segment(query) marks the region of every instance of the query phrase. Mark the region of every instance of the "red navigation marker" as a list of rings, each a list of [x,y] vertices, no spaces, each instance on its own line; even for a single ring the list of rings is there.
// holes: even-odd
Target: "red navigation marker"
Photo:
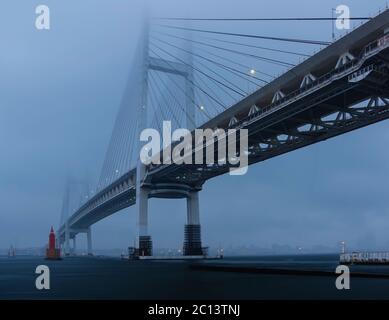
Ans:
[[[61,259],[60,254],[60,249],[56,248],[56,237],[52,226],[51,228],[49,238],[48,248],[46,250],[46,259],[53,260],[59,260]]]

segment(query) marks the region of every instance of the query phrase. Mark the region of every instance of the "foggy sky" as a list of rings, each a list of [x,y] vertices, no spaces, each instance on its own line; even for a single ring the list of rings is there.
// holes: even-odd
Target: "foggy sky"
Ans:
[[[11,0],[2,1],[0,17],[0,145],[0,249],[13,244],[18,247],[41,246],[46,242],[50,225],[58,226],[66,178],[70,176],[95,180],[99,175],[132,60],[140,25],[141,1],[125,0]],[[388,188],[389,162],[387,121],[251,166],[248,175],[239,177],[226,175],[207,182],[200,196],[200,210],[204,244],[212,246],[249,245],[268,247],[275,243],[304,246],[318,245],[335,246],[341,240],[358,249],[389,248],[389,205]],[[330,16],[331,8],[341,4],[349,5],[353,16],[374,15],[387,1],[319,1],[297,0],[293,1],[223,0],[184,0],[178,1],[156,1],[152,6],[154,16],[177,16],[190,15],[198,17],[278,17]],[[182,245],[186,211],[185,201],[152,199],[150,203],[150,232],[153,237],[155,247],[178,247]],[[137,234],[135,208],[128,208],[92,226],[94,248],[124,248],[131,244]],[[270,25],[254,23],[250,33],[323,40],[331,40],[331,25],[327,22],[290,22]],[[35,7],[40,4],[49,5],[51,12],[51,31],[35,30]],[[85,240],[82,234],[80,248]]]

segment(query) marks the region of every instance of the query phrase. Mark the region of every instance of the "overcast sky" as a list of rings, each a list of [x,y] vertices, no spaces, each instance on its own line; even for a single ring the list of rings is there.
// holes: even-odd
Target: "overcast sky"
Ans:
[[[51,225],[58,226],[66,177],[95,179],[100,173],[103,160],[130,68],[140,26],[141,3],[131,0],[4,0],[1,5],[0,24],[0,143],[0,249],[13,244],[17,246],[39,246],[45,243]],[[248,175],[240,177],[222,176],[206,183],[200,195],[200,204],[204,243],[211,246],[248,245],[267,247],[274,243],[304,246],[318,245],[335,246],[342,239],[357,248],[389,248],[389,199],[388,195],[389,157],[388,147],[389,141],[388,122],[381,123],[251,166]],[[329,17],[333,8],[340,4],[349,4],[353,16],[372,16],[387,5],[385,0],[336,1],[286,0],[261,1],[257,0],[184,0],[178,1],[154,1],[152,15],[165,16],[228,17]],[[185,200],[154,200],[150,200],[150,232],[153,237],[155,247],[179,247],[182,243],[186,213]],[[94,248],[124,248],[131,244],[136,234],[136,213],[134,208],[128,208],[100,222],[93,227]],[[249,33],[331,41],[331,26],[329,22],[290,22],[270,25],[253,24]],[[35,29],[35,7],[40,4],[47,4],[51,11],[51,31],[39,31]],[[288,49],[295,49],[291,43]]]

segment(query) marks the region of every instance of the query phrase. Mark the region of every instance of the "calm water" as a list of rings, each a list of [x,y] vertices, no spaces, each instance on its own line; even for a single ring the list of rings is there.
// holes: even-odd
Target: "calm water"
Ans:
[[[113,258],[101,258],[73,257],[58,261],[49,262],[40,257],[18,257],[14,258],[0,257],[0,299],[7,299],[389,299],[389,279],[351,278],[351,290],[338,291],[335,287],[335,276],[270,275],[249,273],[237,273],[195,270],[190,268],[191,263],[179,261],[164,262],[140,261],[125,261]],[[335,271],[338,255],[305,255],[302,256],[252,257],[228,258],[221,261],[208,261],[202,263],[211,264],[224,264],[236,266],[291,268],[310,270],[322,270]],[[35,267],[41,264],[49,265],[51,274],[51,290],[39,291],[35,288]],[[351,269],[355,271],[389,274],[389,267],[368,267],[358,266]]]

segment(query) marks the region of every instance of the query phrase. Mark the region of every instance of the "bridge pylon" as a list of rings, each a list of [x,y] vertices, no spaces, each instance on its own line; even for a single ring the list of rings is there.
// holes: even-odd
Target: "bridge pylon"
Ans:
[[[139,160],[137,165],[136,182],[136,206],[138,213],[138,247],[140,256],[153,256],[153,247],[152,238],[148,230],[148,198],[167,198],[172,199],[183,198],[187,198],[187,223],[185,226],[183,251],[185,255],[202,255],[200,222],[199,215],[199,199],[198,194],[199,190],[195,190],[190,186],[171,183],[167,185],[163,184],[157,184],[147,181],[147,167]],[[188,53],[185,58],[185,62],[182,63],[151,56],[149,53],[149,26],[147,17],[146,17],[143,31],[141,47],[143,64],[142,77],[141,100],[138,112],[138,129],[139,135],[145,128],[147,121],[147,110],[149,85],[149,72],[158,72],[183,78],[185,82],[185,120],[182,126],[192,131],[196,127],[193,76],[193,56],[189,54],[192,49],[190,42],[185,44]],[[141,147],[140,142],[138,149],[140,154]],[[163,119],[167,121],[170,119]]]
[[[201,237],[200,212],[199,214],[199,191],[191,191],[187,197],[187,223],[185,226],[184,243],[183,252],[185,256],[192,256],[203,255],[204,253],[202,248]]]
[[[91,256],[93,255],[92,246],[92,231],[90,226],[86,231],[87,237],[87,253],[90,257]]]

